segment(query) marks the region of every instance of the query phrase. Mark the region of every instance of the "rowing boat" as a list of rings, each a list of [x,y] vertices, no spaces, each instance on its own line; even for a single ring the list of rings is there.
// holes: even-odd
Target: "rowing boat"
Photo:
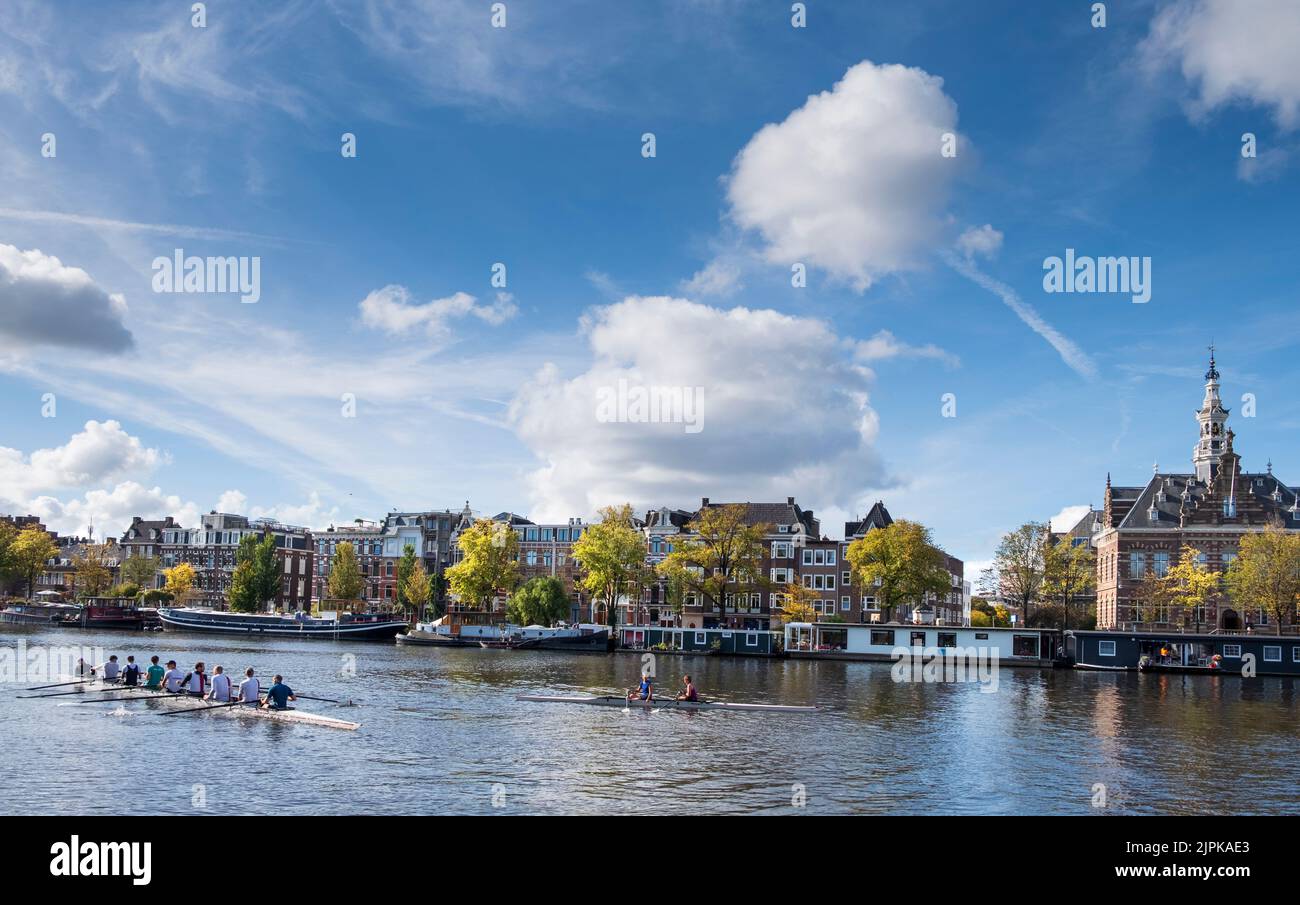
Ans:
[[[520,701],[543,703],[556,703],[660,710],[669,709],[696,711],[743,711],[797,713],[815,712],[818,708],[811,706],[740,703],[712,701],[678,701],[671,698],[650,701],[632,700],[612,695],[580,697],[576,696],[520,695],[516,699]]]
[[[117,696],[102,698],[105,703],[141,699],[156,701],[174,709],[213,709],[220,713],[345,730],[357,730],[361,724],[292,708],[278,710],[251,705],[237,706],[225,706],[189,695],[168,693],[136,686],[134,690],[124,686],[101,685],[87,690],[88,693],[99,692],[118,692]]]

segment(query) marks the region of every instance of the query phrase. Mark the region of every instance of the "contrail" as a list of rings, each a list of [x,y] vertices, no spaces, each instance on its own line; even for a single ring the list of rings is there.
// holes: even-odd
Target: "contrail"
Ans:
[[[1046,322],[1031,305],[1023,301],[1013,288],[983,273],[971,263],[950,252],[945,252],[942,257],[956,271],[979,286],[996,295],[1028,326],[1053,346],[1067,366],[1086,379],[1092,380],[1097,378],[1097,367],[1088,355],[1075,343]]]
[[[0,218],[29,222],[62,223],[91,227],[138,232],[146,232],[202,239],[227,239],[284,242],[283,238],[240,231],[172,224],[155,224],[135,222],[53,211],[25,210],[0,207]]]

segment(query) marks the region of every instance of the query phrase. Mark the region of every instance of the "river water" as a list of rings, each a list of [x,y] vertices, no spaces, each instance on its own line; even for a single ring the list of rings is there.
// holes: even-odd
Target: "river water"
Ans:
[[[144,662],[154,653],[188,667],[198,658],[236,674],[253,665],[263,677],[279,671],[299,694],[353,700],[354,707],[300,701],[301,708],[361,723],[360,731],[349,732],[214,713],[159,718],[156,702],[74,704],[75,696],[21,699],[26,680],[0,686],[0,814],[700,813],[1145,814],[1299,813],[1300,795],[1294,778],[1300,727],[1295,680],[1002,669],[993,692],[974,684],[894,683],[889,664],[660,656],[656,668],[664,687],[689,670],[706,696],[749,702],[817,704],[817,714],[626,712],[621,709],[517,702],[516,694],[610,692],[634,684],[642,663],[638,656],[416,648],[388,645],[0,627],[0,656],[56,645],[87,645]]]

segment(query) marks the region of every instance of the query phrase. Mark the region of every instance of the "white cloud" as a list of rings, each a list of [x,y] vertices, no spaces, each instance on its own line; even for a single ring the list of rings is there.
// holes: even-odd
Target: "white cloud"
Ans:
[[[35,249],[23,251],[14,246],[0,243],[0,336],[26,343],[61,346],[108,352],[123,352],[134,346],[133,336],[122,323],[127,308],[124,299],[99,287],[83,269],[65,266],[58,258]]]
[[[246,510],[248,501],[246,495],[238,490],[227,490],[222,493],[218,499],[215,508],[218,513],[243,514]]]
[[[370,292],[359,304],[363,324],[390,334],[407,334],[421,330],[431,337],[443,338],[450,334],[450,321],[468,316],[473,316],[489,324],[498,325],[513,317],[518,310],[510,293],[497,292],[495,303],[482,306],[474,296],[461,292],[421,304],[413,303],[409,291],[403,286],[391,284],[380,289]]]
[[[87,491],[79,498],[65,500],[49,495],[42,495],[24,500],[9,500],[0,492],[0,508],[19,513],[39,515],[48,528],[64,535],[84,535],[88,526],[93,525],[96,539],[102,540],[107,536],[119,537],[136,515],[151,519],[175,516],[180,524],[189,526],[196,525],[199,519],[199,508],[192,502],[185,502],[178,496],[166,494],[157,486],[150,488],[133,481],[120,482],[111,489],[98,489]]]
[[[850,68],[832,90],[815,95],[782,122],[763,127],[736,157],[728,186],[732,217],[742,227],[759,231],[765,241],[767,260],[788,265],[798,261],[815,265],[863,290],[884,275],[916,268],[943,225],[948,188],[955,161],[940,154],[943,133],[956,133],[957,106],[942,90],[943,80],[919,69],[864,61]]]
[[[0,495],[13,499],[20,499],[39,492],[72,488],[101,483],[123,475],[147,473],[168,459],[160,450],[145,447],[138,438],[127,434],[116,420],[100,422],[91,420],[63,446],[34,450],[29,457],[15,449],[0,447]]]
[[[1091,511],[1091,507],[1087,505],[1066,506],[1049,520],[1052,531],[1063,532],[1072,528],[1086,515]]]
[[[701,494],[717,499],[783,499],[793,493],[806,505],[853,502],[868,489],[888,482],[874,446],[879,423],[867,395],[872,372],[855,358],[856,347],[823,321],[740,307],[724,309],[670,297],[633,297],[592,311],[582,325],[592,354],[586,371],[568,379],[554,366],[544,367],[518,394],[510,406],[510,424],[543,465],[529,476],[534,517],[549,518],[589,514],[604,504],[628,501],[640,506],[696,504]],[[603,390],[617,387],[621,379],[630,387],[696,390],[702,395],[701,431],[689,434],[681,423],[634,423],[598,421],[596,409]]]
[[[979,257],[991,258],[997,255],[1003,243],[1003,233],[988,224],[977,227],[971,227],[965,230],[958,238],[956,244],[957,249],[969,260]]]
[[[900,358],[928,358],[940,360],[950,365],[958,364],[958,358],[932,343],[918,346],[898,340],[891,331],[881,330],[869,339],[857,342],[854,347],[854,352],[860,360],[868,362]]]
[[[734,262],[719,258],[711,261],[708,265],[680,284],[681,291],[692,297],[707,296],[729,296],[743,288],[741,267]]]
[[[1179,0],[1161,9],[1152,22],[1150,32],[1142,47],[1148,65],[1177,67],[1197,92],[1191,111],[1197,117],[1236,100],[1272,108],[1279,125],[1290,130],[1300,124],[1300,58],[1295,51],[1300,45],[1300,7],[1292,0]]]

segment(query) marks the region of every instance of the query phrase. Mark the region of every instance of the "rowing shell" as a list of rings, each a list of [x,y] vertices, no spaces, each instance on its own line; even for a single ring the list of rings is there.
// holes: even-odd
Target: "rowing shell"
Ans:
[[[220,707],[217,712],[321,727],[355,731],[361,724],[291,708],[283,710],[265,709],[250,704],[245,706],[222,706],[188,695],[180,695],[140,688],[136,691],[127,691],[124,687],[103,686],[88,691],[121,691],[120,696],[103,699],[105,703],[143,698],[160,702],[174,708],[183,709],[211,707]]]
[[[516,700],[543,703],[554,703],[650,709],[707,710],[803,713],[817,711],[815,706],[737,703],[708,701],[691,702],[668,699],[649,701],[627,700],[623,697],[610,695],[580,697],[572,696],[518,695]]]

